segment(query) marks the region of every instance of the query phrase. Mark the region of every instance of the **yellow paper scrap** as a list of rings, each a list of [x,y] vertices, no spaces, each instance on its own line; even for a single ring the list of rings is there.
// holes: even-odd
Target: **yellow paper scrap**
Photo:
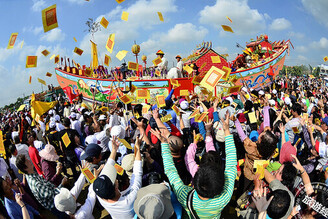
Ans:
[[[109,66],[109,64],[111,61],[111,57],[105,54],[104,64],[107,66]]]
[[[116,58],[120,60],[121,62],[122,60],[126,55],[128,52],[129,51],[123,50],[120,51],[116,54]]]
[[[26,63],[26,68],[38,67],[37,66],[37,56],[27,56]]]
[[[54,53],[50,58],[51,61],[56,55]]]
[[[151,62],[153,62],[154,66],[156,66],[162,62],[162,59],[159,57],[155,59]]]
[[[232,20],[227,16],[226,17],[232,24]]]
[[[18,34],[19,33],[12,33],[9,40],[7,47],[7,49],[12,49],[13,48],[17,38]]]
[[[100,23],[104,28],[108,28],[107,27],[109,23],[108,20],[104,17],[103,16],[100,22]]]
[[[188,65],[187,65],[183,67],[184,70],[188,72],[188,74],[192,74],[193,70],[193,68],[192,68]]]
[[[29,76],[29,84],[31,84],[32,78],[32,76]]]
[[[161,117],[161,121],[164,123],[168,122],[168,121],[172,120],[172,115],[170,114],[165,115],[167,116]]]
[[[126,0],[116,0],[116,2],[120,4],[121,3],[125,1]]]
[[[234,33],[231,27],[226,25],[221,25],[224,31],[225,31],[229,32]]]
[[[113,33],[114,34],[110,34],[107,40],[106,47],[107,50],[111,53],[112,53],[115,42],[115,34]]]
[[[42,20],[43,24],[44,32],[47,32],[53,29],[58,27],[57,17],[56,8],[56,4],[53,5],[43,10],[42,11]]]
[[[325,56],[323,59],[325,62],[328,61],[328,56]]]
[[[24,44],[24,39],[21,43],[20,49],[21,48],[22,48]]]
[[[46,82],[43,80],[39,78],[38,77],[38,82],[46,86]]]
[[[206,74],[202,81],[201,80],[200,86],[201,86],[209,90],[209,91],[213,91],[215,86],[216,86],[220,79],[224,76],[225,72],[222,70],[214,66],[212,66],[208,72]]]
[[[125,21],[129,21],[128,20],[129,13],[124,11],[122,13],[121,19]]]
[[[122,139],[118,138],[119,141],[128,149],[133,149],[129,143],[124,139]]]
[[[248,116],[249,118],[250,124],[257,123],[257,119],[255,113],[256,112],[250,112],[249,114],[248,112]]]
[[[165,96],[163,95],[158,95],[157,97],[156,95],[157,105],[159,108],[166,106],[165,100]]]
[[[77,40],[74,36],[73,39],[76,43],[77,41]]]
[[[45,56],[47,56],[51,53],[49,51],[45,49],[45,51],[44,49],[41,53]]]
[[[51,73],[47,72],[46,75],[47,77],[51,77],[53,75]]]
[[[269,165],[269,161],[265,160],[255,160],[254,162],[253,169],[256,169],[255,175],[258,174],[259,174],[259,179],[263,179],[264,177],[264,172],[265,168]]]
[[[83,170],[82,168],[82,172],[85,176],[88,181],[92,184],[96,179],[96,178],[93,174],[88,168],[84,168]]]
[[[159,17],[160,21],[164,22],[164,20],[163,16],[161,12],[157,12]]]

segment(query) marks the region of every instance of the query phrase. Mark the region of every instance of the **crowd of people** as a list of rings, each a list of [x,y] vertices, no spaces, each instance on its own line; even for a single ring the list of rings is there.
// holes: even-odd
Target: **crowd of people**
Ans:
[[[149,219],[188,218],[218,218],[222,217],[247,218],[328,218],[328,195],[323,188],[319,189],[314,184],[328,186],[328,107],[327,103],[328,95],[327,87],[320,79],[276,77],[271,85],[254,90],[244,85],[240,92],[214,98],[209,92],[203,90],[188,97],[173,95],[173,90],[166,98],[164,107],[146,104],[126,105],[120,102],[100,109],[95,104],[89,110],[80,100],[71,105],[62,96],[57,106],[35,120],[31,118],[30,108],[19,112],[8,112],[1,114],[1,129],[3,133],[6,156],[0,159],[0,218],[46,218],[51,214],[58,218],[95,218],[95,211],[107,211],[110,218],[142,218]],[[199,122],[199,116],[203,113],[208,113],[205,118]],[[80,198],[82,190],[88,194]],[[164,120],[170,114],[171,121]]]

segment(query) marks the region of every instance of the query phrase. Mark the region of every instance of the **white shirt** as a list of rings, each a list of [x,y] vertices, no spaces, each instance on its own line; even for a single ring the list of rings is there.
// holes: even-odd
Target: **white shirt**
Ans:
[[[167,69],[168,65],[168,62],[166,58],[164,56],[162,59],[162,62],[158,64],[159,71],[160,70]]]
[[[115,203],[110,203],[98,197],[97,197],[102,206],[106,209],[113,219],[122,219],[120,218],[129,219],[133,219],[135,214],[134,212],[133,205],[135,200],[137,196],[137,193],[141,186],[142,182],[142,174],[143,174],[141,161],[135,160],[134,163],[133,172],[132,176],[130,180],[130,187],[126,190],[127,192],[123,194],[121,194],[121,196],[118,201],[114,202]]]
[[[58,131],[58,132],[66,128],[61,124],[62,123],[56,122],[56,131]]]
[[[2,158],[0,158],[0,178],[1,176],[4,180],[5,179],[7,175],[11,180],[11,178],[8,172],[8,166],[4,159]]]
[[[100,131],[102,132],[98,132],[93,135],[96,137],[97,141],[101,142],[98,145],[102,148],[102,152],[105,152],[109,150],[108,148],[108,144],[110,140],[109,136],[106,135],[106,131]]]
[[[93,189],[92,183],[89,187],[88,197],[85,201],[85,202],[79,209],[75,214],[75,219],[86,219],[86,218],[90,219],[94,219],[93,215],[92,214],[93,210],[96,200],[96,195]]]
[[[180,72],[182,72],[183,68],[183,62],[181,60],[177,63],[177,67]]]
[[[70,109],[67,107],[64,108],[63,116],[68,118],[70,114]]]
[[[35,148],[40,152],[43,148],[43,142],[41,141],[35,140],[34,143]]]
[[[72,120],[71,127],[71,128],[76,130],[79,134],[81,136],[82,135],[81,128],[81,122],[78,120],[74,120],[73,122]]]
[[[28,146],[26,144],[22,144],[20,143],[15,145],[17,150],[17,155],[23,154],[23,156],[24,154],[26,158],[30,159],[30,157],[28,151]]]

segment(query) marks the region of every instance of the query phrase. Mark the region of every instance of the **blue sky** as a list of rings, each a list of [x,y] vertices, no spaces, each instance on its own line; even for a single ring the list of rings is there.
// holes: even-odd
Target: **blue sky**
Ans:
[[[322,0],[233,0],[126,0],[120,4],[113,0],[19,0],[0,0],[0,9],[2,30],[0,36],[0,90],[2,94],[0,98],[0,106],[14,102],[18,97],[41,91],[41,85],[37,81],[38,77],[50,84],[59,85],[54,74],[51,78],[45,76],[46,72],[54,73],[55,64],[48,58],[54,54],[69,57],[82,64],[90,64],[90,35],[84,31],[88,28],[85,24],[89,17],[99,21],[104,16],[109,22],[107,29],[103,28],[95,34],[95,40],[98,45],[99,60],[103,60],[105,54],[110,55],[112,59],[111,67],[119,65],[120,61],[114,57],[119,50],[130,51],[124,60],[128,61],[135,61],[131,49],[135,40],[141,47],[140,55],[147,55],[149,66],[154,58],[156,51],[160,49],[164,51],[171,67],[175,61],[174,57],[178,54],[185,58],[197,45],[204,41],[212,41],[214,50],[222,54],[229,54],[230,61],[241,51],[235,46],[237,41],[241,45],[260,34],[268,34],[271,41],[291,39],[295,48],[287,58],[285,64],[290,65],[310,64],[314,66],[323,63],[323,57],[328,55],[328,0]],[[41,13],[42,9],[57,3],[57,16],[59,27],[46,33],[43,32]],[[116,33],[116,39],[113,53],[109,53],[104,46],[110,33]],[[26,69],[25,63],[27,55],[38,55],[38,67]],[[6,49],[10,35],[14,32],[19,32],[15,47],[10,50]],[[235,33],[223,32],[220,24],[230,25]],[[128,22],[120,20],[122,11],[130,12]],[[73,53],[75,46],[85,51],[81,57]],[[45,49],[52,53],[45,58],[40,52]],[[163,12],[164,22],[159,21],[157,11]],[[32,75],[32,84],[28,84],[29,75]],[[234,23],[227,21],[226,16],[230,17]],[[19,46],[24,39],[23,49]],[[73,38],[77,39],[76,43]]]

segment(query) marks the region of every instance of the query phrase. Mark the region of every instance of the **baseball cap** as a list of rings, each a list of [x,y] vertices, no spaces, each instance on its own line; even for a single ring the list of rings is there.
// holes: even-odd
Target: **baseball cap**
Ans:
[[[105,115],[103,114],[101,115],[100,115],[98,119],[99,121],[102,120],[106,120],[107,119]]]
[[[90,135],[88,136],[87,136],[85,140],[85,144],[88,145],[94,143],[92,144],[97,144],[98,142],[95,136],[94,135]]]
[[[114,185],[116,180],[117,172],[116,168],[108,162],[107,162],[104,167],[102,171],[101,170],[101,175],[94,181],[93,186],[94,191],[98,197],[105,199],[111,199],[115,197],[115,185]]]
[[[81,156],[81,160],[84,160],[89,157],[94,157],[99,156],[100,152],[101,154],[102,149],[99,145],[92,143],[90,145],[89,143],[85,150],[85,153]]]

